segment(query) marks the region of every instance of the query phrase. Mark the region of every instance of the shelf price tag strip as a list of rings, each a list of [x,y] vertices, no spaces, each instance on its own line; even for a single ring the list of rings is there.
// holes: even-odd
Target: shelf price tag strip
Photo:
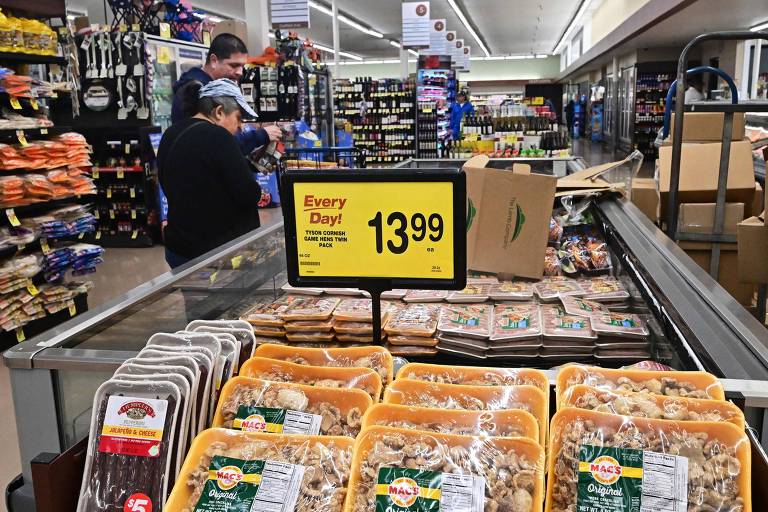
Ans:
[[[284,172],[281,177],[284,194],[282,205],[285,225],[288,282],[295,287],[354,288],[368,291],[372,298],[374,341],[381,341],[380,294],[392,288],[415,289],[463,289],[466,282],[466,176],[460,169],[393,169],[369,170],[292,171]]]

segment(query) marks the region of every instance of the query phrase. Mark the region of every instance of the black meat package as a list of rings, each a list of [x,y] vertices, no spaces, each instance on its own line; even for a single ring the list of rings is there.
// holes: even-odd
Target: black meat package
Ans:
[[[113,379],[101,385],[97,391],[94,399],[87,453],[77,512],[122,512],[126,510],[146,510],[161,511],[168,495],[171,466],[171,453],[175,450],[176,442],[174,436],[179,419],[180,391],[176,385],[170,382],[129,381]]]

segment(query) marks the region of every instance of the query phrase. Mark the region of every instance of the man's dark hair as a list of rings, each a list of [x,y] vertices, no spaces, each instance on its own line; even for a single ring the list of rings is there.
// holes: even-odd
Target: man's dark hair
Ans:
[[[210,62],[211,55],[216,55],[219,60],[227,59],[234,53],[248,53],[247,47],[243,41],[235,35],[227,33],[223,33],[216,36],[211,42],[206,62]]]

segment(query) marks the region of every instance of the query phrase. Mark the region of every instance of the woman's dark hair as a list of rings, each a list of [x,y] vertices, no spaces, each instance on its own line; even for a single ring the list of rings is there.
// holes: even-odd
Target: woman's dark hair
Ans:
[[[183,86],[180,90],[183,114],[187,117],[191,117],[199,113],[205,116],[210,116],[217,106],[222,106],[225,114],[229,114],[241,108],[234,98],[227,96],[199,98],[199,93],[203,84],[198,81],[191,81]]]

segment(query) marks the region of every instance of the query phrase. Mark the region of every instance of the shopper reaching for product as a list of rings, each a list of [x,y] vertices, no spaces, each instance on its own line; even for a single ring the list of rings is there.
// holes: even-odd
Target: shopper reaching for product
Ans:
[[[256,118],[256,114],[246,101],[237,85],[229,79],[218,79],[205,84],[193,83],[184,88],[183,108],[195,115],[171,126],[164,134],[158,152],[159,179],[168,201],[168,224],[164,230],[167,263],[174,268],[260,226],[257,204],[261,195],[261,188],[255,180],[234,136],[243,122],[243,117]]]

